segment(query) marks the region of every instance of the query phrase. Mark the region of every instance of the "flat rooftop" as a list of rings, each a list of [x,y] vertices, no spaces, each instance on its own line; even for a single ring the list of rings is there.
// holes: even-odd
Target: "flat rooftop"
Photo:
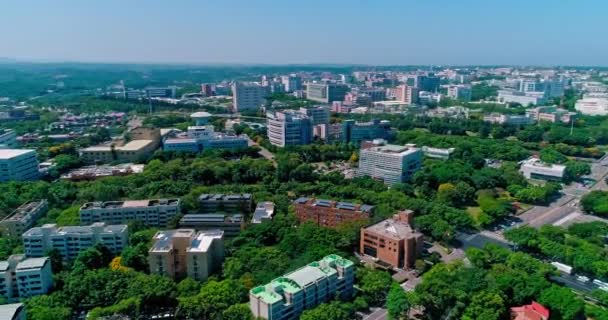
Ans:
[[[368,227],[364,230],[380,235],[388,237],[399,240],[409,238],[413,236],[422,235],[412,228],[408,223],[401,221],[397,221],[393,218],[389,218]]]
[[[46,203],[46,200],[41,200],[37,201],[31,201],[21,205],[21,206],[14,210],[10,215],[6,217],[3,221],[16,221],[20,220],[25,217],[34,213],[38,212],[37,210]]]
[[[31,149],[0,149],[0,160],[6,160],[30,153],[35,153],[35,150]]]
[[[80,209],[82,210],[95,209],[101,209],[124,208],[129,208],[150,207],[166,205],[178,205],[180,200],[176,198],[174,199],[156,199],[134,200],[118,201],[96,202],[88,202],[83,204]]]
[[[116,149],[124,151],[137,151],[155,142],[152,140],[133,140],[124,145],[125,146],[117,147]]]
[[[368,152],[384,153],[397,154],[408,154],[413,153],[419,151],[419,149],[411,146],[404,146],[388,144],[386,145],[370,147],[361,151]]]
[[[149,252],[165,252],[170,251],[173,247],[173,241],[177,238],[189,238],[190,243],[186,251],[189,252],[207,252],[212,244],[214,240],[222,239],[224,235],[223,230],[210,230],[197,232],[193,229],[177,229],[173,230],[158,231],[154,238],[155,242]]]
[[[22,270],[37,269],[42,268],[49,258],[47,257],[42,257],[40,258],[28,258],[22,261],[17,264],[16,269],[17,271]]]

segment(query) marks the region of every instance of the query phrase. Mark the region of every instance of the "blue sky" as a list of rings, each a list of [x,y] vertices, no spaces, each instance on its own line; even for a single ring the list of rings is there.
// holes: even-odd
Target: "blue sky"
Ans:
[[[61,61],[204,63],[330,63],[389,64],[487,64],[608,65],[608,1],[600,0],[308,0],[301,1],[283,0],[140,0],[37,0],[0,0],[0,57]]]

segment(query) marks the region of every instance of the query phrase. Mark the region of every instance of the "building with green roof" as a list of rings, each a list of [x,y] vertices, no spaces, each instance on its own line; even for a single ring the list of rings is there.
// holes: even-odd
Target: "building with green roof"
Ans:
[[[335,254],[332,254],[273,280],[269,284],[256,287],[250,290],[250,308],[255,317],[271,320],[283,320],[296,319],[306,309],[312,308],[326,301],[333,299],[337,293],[344,298],[352,297],[354,280],[354,263]]]

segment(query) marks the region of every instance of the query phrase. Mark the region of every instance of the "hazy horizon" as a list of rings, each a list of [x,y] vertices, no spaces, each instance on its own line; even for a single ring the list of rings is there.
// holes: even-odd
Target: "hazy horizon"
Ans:
[[[381,66],[450,65],[454,66],[479,65],[552,66],[608,66],[608,43],[601,40],[608,30],[608,26],[603,23],[603,13],[608,11],[608,3],[597,0],[556,2],[545,0],[531,2],[520,0],[497,3],[481,0],[448,1],[438,0],[421,2],[388,0],[374,2],[330,1],[313,0],[305,2],[228,0],[219,2],[186,0],[175,3],[151,0],[142,5],[114,0],[99,2],[85,2],[73,0],[41,0],[35,6],[17,1],[2,5],[4,14],[0,24],[0,56],[25,62],[62,63],[233,65],[352,65]]]

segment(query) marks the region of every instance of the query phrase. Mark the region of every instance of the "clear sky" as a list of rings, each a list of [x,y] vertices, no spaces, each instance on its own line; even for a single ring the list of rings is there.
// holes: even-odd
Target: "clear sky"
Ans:
[[[608,1],[602,0],[203,0],[0,0],[0,57],[60,61],[202,63],[265,63],[269,64],[306,63],[410,64],[487,64],[608,65]]]

